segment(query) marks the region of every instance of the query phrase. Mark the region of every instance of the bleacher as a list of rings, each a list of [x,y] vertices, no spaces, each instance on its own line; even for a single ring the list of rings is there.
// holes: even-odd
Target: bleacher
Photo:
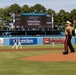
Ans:
[[[38,37],[45,36],[43,37],[50,36],[63,36],[59,30],[7,30],[9,31],[5,30],[0,30],[0,38],[1,36],[4,37],[17,37],[15,36],[20,37],[20,36],[23,37],[32,37],[30,36],[34,37]]]

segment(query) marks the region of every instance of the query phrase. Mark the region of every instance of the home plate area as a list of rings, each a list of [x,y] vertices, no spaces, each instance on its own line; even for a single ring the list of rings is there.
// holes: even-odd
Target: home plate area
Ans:
[[[76,52],[72,53],[71,53],[64,55],[61,53],[57,53],[47,54],[35,56],[33,56],[21,58],[21,60],[25,60],[34,61],[41,61],[50,62],[54,62],[59,61],[57,62],[62,61],[70,61],[75,62],[76,60]]]

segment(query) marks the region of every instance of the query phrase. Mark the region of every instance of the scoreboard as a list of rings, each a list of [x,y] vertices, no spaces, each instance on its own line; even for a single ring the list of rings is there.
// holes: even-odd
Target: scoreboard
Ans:
[[[22,13],[19,15],[15,16],[15,28],[19,28],[22,29],[25,28],[23,29],[30,28],[32,29],[33,28],[37,29],[35,28],[41,28],[39,29],[46,28],[52,28],[52,15],[44,13]]]

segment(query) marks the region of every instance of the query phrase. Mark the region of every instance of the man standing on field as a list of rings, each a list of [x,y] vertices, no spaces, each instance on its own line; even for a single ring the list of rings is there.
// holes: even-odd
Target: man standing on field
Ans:
[[[14,44],[12,48],[13,50],[14,48],[15,46],[17,50],[18,49],[17,44],[17,40],[15,39],[13,40]]]
[[[66,23],[65,32],[65,36],[66,36],[64,44],[64,50],[63,54],[68,54],[68,46],[69,48],[71,52],[71,53],[75,52],[75,51],[71,43],[71,41],[73,33],[72,33],[75,27],[76,23],[76,21],[74,21],[74,25],[72,26],[71,27],[71,22],[67,21]]]
[[[21,50],[22,49],[21,42],[22,41],[21,37],[18,41],[18,47],[19,45]]]
[[[55,42],[53,38],[52,43],[53,48],[55,46]]]

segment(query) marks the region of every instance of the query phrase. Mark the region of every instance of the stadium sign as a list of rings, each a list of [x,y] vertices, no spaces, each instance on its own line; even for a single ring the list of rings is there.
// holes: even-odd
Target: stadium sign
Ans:
[[[21,43],[23,45],[32,45],[37,44],[37,38],[22,38]],[[13,45],[14,44],[13,40],[14,42],[14,38],[10,39],[10,45]],[[17,39],[17,45],[18,43],[19,38],[15,38]]]

